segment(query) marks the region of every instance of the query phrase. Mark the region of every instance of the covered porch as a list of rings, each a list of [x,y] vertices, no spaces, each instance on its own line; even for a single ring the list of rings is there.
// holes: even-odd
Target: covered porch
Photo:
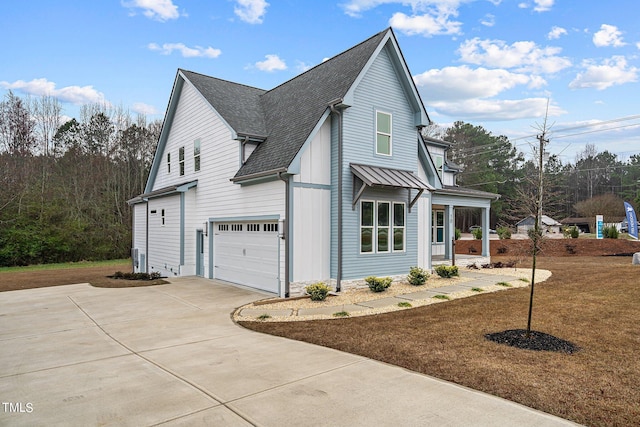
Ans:
[[[491,202],[497,199],[500,195],[454,186],[446,186],[433,192],[431,200],[431,240],[430,261],[431,267],[438,265],[450,265],[467,266],[473,264],[485,264],[490,262],[490,226],[489,228]],[[478,208],[481,213],[480,225],[482,229],[481,252],[474,254],[455,254],[455,208]]]

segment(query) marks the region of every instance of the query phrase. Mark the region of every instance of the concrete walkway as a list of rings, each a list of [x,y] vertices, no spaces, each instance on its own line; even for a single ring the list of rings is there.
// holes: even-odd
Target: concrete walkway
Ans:
[[[418,285],[415,292],[397,295],[386,298],[378,298],[351,304],[339,304],[339,311],[344,311],[352,314],[369,310],[397,307],[399,303],[432,299],[438,295],[447,295],[459,292],[470,291],[475,288],[484,289],[500,282],[515,283],[520,279],[511,275],[488,274],[471,270],[460,270],[460,277],[469,279],[464,282],[422,290]],[[272,317],[295,317],[299,320],[313,316],[323,315],[332,316],[337,310],[335,306],[326,306],[314,308],[301,308],[297,310],[289,309],[271,309],[259,306],[252,306],[240,309],[238,314],[249,320],[255,320],[258,316],[265,315]]]
[[[572,423],[505,400],[379,362],[330,349],[253,332],[234,324],[229,317],[234,308],[263,297],[260,293],[209,280],[184,278],[163,286],[120,289],[100,289],[84,284],[0,293],[0,425],[5,426],[165,426],[315,426],[402,425],[429,426],[566,426]]]

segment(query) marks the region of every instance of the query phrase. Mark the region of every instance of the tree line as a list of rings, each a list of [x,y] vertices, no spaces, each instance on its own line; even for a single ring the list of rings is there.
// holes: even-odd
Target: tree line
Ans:
[[[119,258],[129,256],[131,241],[131,210],[126,201],[143,193],[162,125],[161,121],[148,121],[144,115],[133,116],[123,108],[95,104],[81,106],[79,118],[64,118],[60,104],[55,97],[22,98],[9,91],[0,102],[0,266]],[[458,185],[502,195],[492,204],[490,226],[512,225],[535,211],[538,169],[537,162],[528,159],[504,136],[496,136],[482,127],[457,121],[448,129],[435,126],[425,129],[427,134],[451,143],[447,161],[463,168],[457,179]],[[556,156],[552,156],[544,163],[544,213],[556,219],[574,216],[592,216],[598,213],[618,219],[624,216],[623,199],[640,206],[640,152],[623,161],[608,151],[599,152],[596,146],[588,143],[573,162],[564,163]],[[456,209],[457,228],[465,229],[481,222],[478,210]]]
[[[496,136],[482,127],[459,121],[447,128],[435,126],[426,129],[427,135],[439,138],[451,143],[448,160],[464,169],[457,177],[457,183],[461,186],[500,194],[501,198],[491,204],[491,226],[513,226],[520,220],[536,212],[535,202],[538,186],[539,167],[538,161],[525,158],[524,154],[516,149],[506,136]],[[597,214],[603,214],[606,222],[618,221],[625,216],[623,201],[629,201],[637,209],[640,204],[640,151],[625,161],[606,150],[600,152],[595,144],[585,143],[584,149],[576,155],[574,162],[563,162],[556,154],[543,161],[543,213],[557,220],[572,217],[593,217]],[[457,209],[456,214],[457,227],[466,230],[470,225],[479,224],[481,214],[475,209]],[[537,159],[536,143],[532,158]]]
[[[106,105],[86,105],[81,107],[79,120],[74,118],[66,120],[62,114],[62,107],[55,97],[22,98],[9,91],[0,103],[0,266],[119,258],[128,257],[131,244],[131,211],[126,201],[143,192],[161,127],[161,121],[148,121],[144,115],[132,116],[127,110]]]

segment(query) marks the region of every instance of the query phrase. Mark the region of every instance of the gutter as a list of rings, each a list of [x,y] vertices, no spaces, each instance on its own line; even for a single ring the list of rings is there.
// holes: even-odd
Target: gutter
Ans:
[[[247,180],[255,179],[256,178],[260,178],[272,175],[278,175],[287,171],[287,167],[280,167],[282,168],[273,169],[268,171],[260,172],[243,176],[230,178],[230,181],[235,182],[239,182]]]

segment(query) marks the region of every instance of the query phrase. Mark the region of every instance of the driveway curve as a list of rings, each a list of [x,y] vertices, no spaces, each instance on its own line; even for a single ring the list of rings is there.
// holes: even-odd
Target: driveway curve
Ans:
[[[326,348],[249,331],[233,323],[230,314],[235,308],[265,296],[261,293],[216,281],[192,277],[171,280],[171,284],[152,287],[105,289],[82,284],[6,292],[0,294],[0,425],[165,426],[325,426],[393,425],[502,426],[566,426],[575,424],[506,400],[380,362]]]

